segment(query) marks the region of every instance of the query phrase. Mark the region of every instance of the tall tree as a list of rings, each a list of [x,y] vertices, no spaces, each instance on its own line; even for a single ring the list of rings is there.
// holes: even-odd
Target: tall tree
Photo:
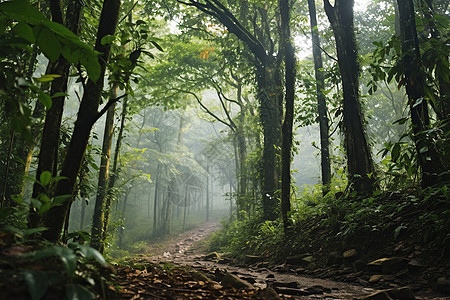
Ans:
[[[428,107],[428,99],[425,95],[425,88],[424,74],[421,68],[421,57],[415,19],[415,15],[414,4],[412,0],[397,0],[398,6],[400,29],[400,34],[402,45],[402,62],[404,70],[404,79],[400,83],[405,85],[409,104],[414,136],[413,137],[422,173],[422,186],[427,187],[437,184],[438,175],[445,170],[445,165],[440,161],[438,152],[435,148],[432,139],[426,131],[430,125],[430,119]]]
[[[249,29],[240,22],[233,13],[220,2],[216,0],[200,2],[192,0],[188,2],[178,1],[181,3],[196,7],[203,12],[215,18],[225,26],[228,30],[245,43],[248,48],[255,58],[253,62],[255,69],[255,74],[257,85],[257,97],[260,103],[260,115],[264,138],[263,144],[262,167],[262,199],[263,217],[268,220],[273,220],[277,218],[278,214],[278,198],[275,192],[279,187],[279,180],[280,172],[279,168],[281,141],[282,99],[280,68],[280,60],[281,56],[275,53],[275,43],[271,36],[271,20],[268,15],[267,7],[258,7],[254,13],[253,24],[255,34],[252,34]],[[247,4],[244,3],[244,7],[248,8]]]
[[[354,190],[362,194],[371,194],[373,189],[374,177],[374,168],[370,150],[364,126],[364,119],[361,107],[359,91],[359,80],[360,68],[358,62],[357,47],[355,38],[354,23],[354,14],[353,12],[354,0],[336,0],[333,7],[328,0],[324,0],[325,11],[333,29],[336,44],[338,61],[341,77],[343,89],[343,120],[344,140],[347,159],[347,166],[349,177],[349,183]]]
[[[95,202],[92,226],[91,239],[90,245],[94,248],[98,250],[101,248],[103,223],[105,216],[105,197],[107,193],[107,189],[110,165],[111,149],[114,129],[115,107],[115,102],[108,109],[106,116],[101,155],[96,199]],[[117,96],[118,84],[114,84],[111,90],[111,94],[110,99],[115,99]]]
[[[318,109],[320,134],[321,168],[322,183],[324,186],[323,193],[326,194],[329,189],[329,185],[331,181],[331,171],[329,137],[329,122],[327,114],[327,109],[326,98],[324,93],[325,89],[325,84],[321,51],[319,34],[317,26],[317,18],[315,0],[308,0],[308,4],[310,19],[311,32],[313,55],[316,84],[316,89]]]
[[[58,182],[56,189],[56,195],[68,195],[72,196],[79,171],[88,142],[91,130],[93,125],[99,117],[98,109],[103,88],[104,78],[106,67],[110,55],[111,44],[102,42],[102,40],[105,36],[114,35],[118,19],[120,7],[120,0],[104,0],[94,49],[101,53],[99,57],[99,61],[101,69],[100,78],[95,82],[89,78],[85,87],[73,133],[67,151],[62,167],[61,176],[68,178]],[[61,206],[53,207],[46,215],[44,219],[44,226],[49,228],[42,236],[51,241],[58,241],[68,211],[72,202],[72,197],[64,202]]]
[[[279,6],[281,18],[281,32],[280,47],[284,54],[285,72],[285,112],[284,121],[282,127],[282,182],[281,187],[282,191],[281,200],[281,210],[285,233],[288,231],[289,223],[288,214],[291,209],[291,163],[292,159],[291,156],[293,133],[294,104],[295,94],[296,61],[295,52],[291,38],[290,21],[291,6],[290,5],[289,0],[279,0]]]
[[[60,132],[65,99],[65,95],[67,91],[69,72],[71,64],[61,55],[57,61],[51,67],[50,74],[55,74],[61,76],[52,80],[51,91],[51,95],[60,94],[52,99],[52,105],[46,114],[39,155],[38,167],[36,173],[36,178],[39,179],[42,172],[49,171],[55,176],[57,172],[58,153],[60,141]],[[70,0],[66,12],[66,26],[74,33],[78,35],[79,31],[82,6],[82,2],[77,0]],[[50,0],[50,7],[53,21],[64,25],[63,11],[60,0]],[[35,211],[31,210],[29,216],[29,225],[33,227],[39,226],[41,221],[39,216]],[[37,198],[39,194],[43,192],[42,186],[36,182],[33,187],[32,197]]]

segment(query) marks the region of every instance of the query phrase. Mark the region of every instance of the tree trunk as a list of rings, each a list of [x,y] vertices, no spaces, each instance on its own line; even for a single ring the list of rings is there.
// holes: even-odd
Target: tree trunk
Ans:
[[[50,171],[54,177],[57,172],[58,155],[60,135],[60,131],[64,106],[65,96],[59,96],[52,99],[52,107],[47,111],[41,141],[38,166],[36,173],[36,179],[39,180],[41,172]],[[54,63],[49,73],[61,75],[61,77],[56,78],[52,81],[50,94],[53,95],[58,92],[67,93],[68,79],[70,68],[70,63],[62,56]],[[66,26],[74,33],[78,35],[82,4],[82,1],[74,0],[70,0],[68,6],[67,11]],[[53,21],[63,24],[63,17],[62,13],[61,2],[57,0],[51,0],[50,3]],[[30,210],[29,223],[30,227],[36,227],[41,225],[41,217],[36,214],[33,210]],[[32,197],[35,198],[44,191],[41,185],[35,183],[33,187]]]
[[[422,174],[422,187],[428,187],[437,183],[438,179],[438,174],[443,171],[443,164],[439,162],[438,154],[434,147],[433,143],[424,131],[429,127],[430,121],[428,107],[428,102],[424,92],[424,81],[423,74],[420,67],[420,52],[415,20],[414,5],[412,0],[398,0],[398,5],[402,46],[404,74],[404,80],[410,108],[411,118],[413,128],[415,145]]]
[[[101,240],[105,241],[107,236],[108,230],[108,226],[110,218],[110,214],[111,202],[114,196],[113,190],[116,181],[118,177],[119,159],[123,136],[128,105],[128,97],[126,96],[123,102],[122,106],[121,121],[117,138],[116,145],[114,153],[113,164],[108,181],[107,194],[105,198],[103,223],[102,236]],[[104,243],[101,243],[100,252],[103,253],[104,249]]]
[[[310,19],[312,42],[314,65],[316,84],[316,90],[318,107],[320,135],[321,165],[321,171],[324,196],[329,190],[329,185],[331,181],[331,169],[329,143],[329,122],[327,112],[326,98],[324,92],[325,88],[323,66],[320,45],[319,33],[317,27],[316,11],[315,0],[308,0],[308,4]]]
[[[111,150],[114,129],[115,107],[115,103],[108,108],[106,116],[103,140],[100,165],[97,192],[94,210],[92,225],[91,239],[90,246],[98,250],[99,250],[104,242],[101,238],[103,235],[102,231],[103,227],[103,223],[105,216],[105,197],[107,194],[107,188],[109,173]],[[118,85],[116,82],[111,89],[110,99],[115,99],[117,96]]]
[[[72,195],[74,190],[75,183],[88,142],[90,132],[97,116],[97,112],[103,88],[103,81],[110,51],[110,44],[101,45],[102,38],[107,35],[114,35],[118,19],[120,4],[120,0],[106,0],[103,4],[97,36],[95,50],[101,53],[99,57],[99,61],[101,68],[100,77],[96,83],[89,79],[81,101],[77,119],[60,175],[68,179],[59,181],[56,188],[56,195]],[[59,241],[62,228],[66,214],[73,200],[68,198],[61,206],[53,207],[47,214],[44,220],[44,224],[48,229],[43,236],[50,241]]]
[[[294,102],[295,96],[296,61],[294,48],[291,40],[290,25],[290,10],[289,0],[279,0],[279,6],[281,17],[281,44],[280,46],[284,54],[285,70],[285,115],[282,127],[282,174],[281,178],[282,182],[281,208],[284,230],[287,233],[289,226],[289,221],[288,214],[291,209],[291,205],[290,201],[291,195],[291,154],[293,135]]]
[[[354,0],[336,0],[333,8],[328,0],[324,0],[324,4],[326,14],[332,26],[336,42],[338,61],[343,87],[343,121],[344,139],[346,154],[350,188],[363,195],[368,195],[372,193],[374,180],[374,168],[370,150],[364,126],[364,119],[359,98],[359,78],[360,70],[359,66],[353,21],[354,21],[353,10]]]

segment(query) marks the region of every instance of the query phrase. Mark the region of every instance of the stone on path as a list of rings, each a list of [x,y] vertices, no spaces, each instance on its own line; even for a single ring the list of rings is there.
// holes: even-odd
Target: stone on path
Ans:
[[[225,287],[232,287],[236,289],[254,289],[254,287],[249,283],[230,273],[226,273],[224,277],[222,279],[221,284]]]
[[[410,261],[409,259],[400,257],[392,257],[390,258],[382,258],[371,262],[367,264],[367,268],[371,271],[376,272],[381,272],[384,274],[394,274],[400,271],[406,267]]]

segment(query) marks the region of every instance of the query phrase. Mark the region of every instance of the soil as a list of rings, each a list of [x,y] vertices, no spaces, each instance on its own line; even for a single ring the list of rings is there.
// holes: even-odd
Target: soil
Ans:
[[[275,266],[260,261],[256,256],[254,261],[249,260],[246,264],[241,264],[221,254],[215,253],[207,253],[206,240],[211,233],[220,229],[220,223],[205,223],[192,230],[185,232],[165,243],[164,247],[149,245],[153,253],[157,251],[156,256],[141,255],[128,261],[123,265],[116,266],[117,272],[116,290],[118,299],[294,299],[446,299],[450,297],[435,294],[430,290],[415,290],[413,295],[411,288],[400,288],[401,292],[407,292],[399,296],[395,296],[399,289],[400,285],[391,285],[392,288],[385,293],[361,280],[353,284],[333,280],[325,278],[321,279],[313,276],[298,275],[299,271],[286,266]],[[359,274],[348,274],[354,277]]]

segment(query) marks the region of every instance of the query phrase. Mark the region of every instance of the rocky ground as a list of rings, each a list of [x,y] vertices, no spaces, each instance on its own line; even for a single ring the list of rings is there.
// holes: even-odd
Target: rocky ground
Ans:
[[[425,267],[414,258],[398,256],[380,257],[367,263],[354,248],[343,253],[333,252],[323,255],[304,253],[300,255],[287,257],[283,265],[270,265],[265,258],[254,256],[247,256],[245,262],[237,262],[221,253],[208,253],[203,241],[210,233],[219,229],[218,223],[206,223],[199,227],[180,235],[160,250],[160,255],[152,256],[139,256],[117,267],[117,283],[115,287],[118,291],[118,299],[300,299],[450,299],[450,276],[448,266],[441,266],[440,270]],[[435,271],[442,275],[436,280],[431,280]]]

